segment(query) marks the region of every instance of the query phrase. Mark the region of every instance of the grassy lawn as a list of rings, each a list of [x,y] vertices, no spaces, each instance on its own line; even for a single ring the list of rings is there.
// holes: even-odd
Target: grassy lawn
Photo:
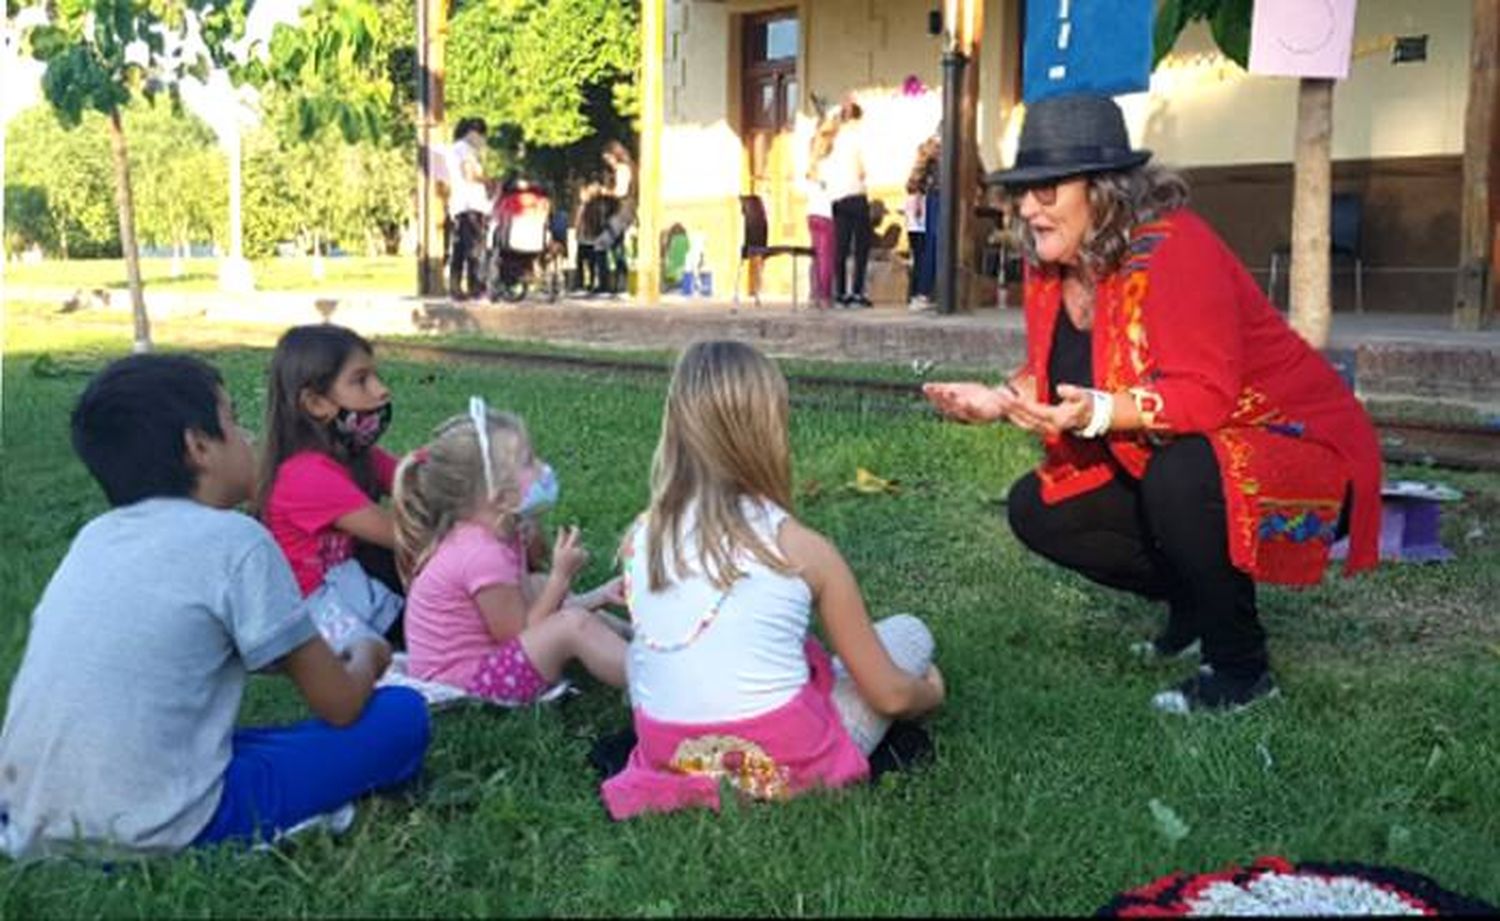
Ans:
[[[593,916],[1090,913],[1119,890],[1174,870],[1206,870],[1272,853],[1299,860],[1384,862],[1430,875],[1448,887],[1500,904],[1500,619],[1493,600],[1500,594],[1500,477],[1441,473],[1470,497],[1447,512],[1445,538],[1461,559],[1437,568],[1387,568],[1353,583],[1334,579],[1308,592],[1264,591],[1263,606],[1285,699],[1236,718],[1186,722],[1150,713],[1147,699],[1182,671],[1139,667],[1125,648],[1155,626],[1151,607],[1092,586],[1022,552],[1003,521],[1006,486],[1034,462],[1035,448],[1020,436],[938,423],[931,415],[821,402],[793,414],[800,514],[845,549],[875,615],[915,611],[934,627],[951,700],[930,726],[939,753],[931,767],[868,787],[768,806],[610,823],[585,757],[592,739],[627,723],[621,696],[596,686],[562,705],[518,712],[467,710],[439,714],[425,777],[410,794],[364,802],[354,829],[343,839],[315,837],[274,852],[213,851],[103,870],[81,865],[0,866],[0,916],[589,914]],[[552,522],[578,521],[595,556],[584,582],[604,577],[619,533],[643,504],[664,381],[651,379],[387,361],[381,366],[397,397],[390,446],[407,449],[475,392],[523,414],[564,485]],[[24,314],[10,320],[4,365],[0,688],[6,687],[23,648],[29,612],[78,527],[105,506],[66,444],[66,415],[87,374],[128,347],[118,327],[68,328]],[[258,419],[266,352],[238,345],[212,351],[247,422]],[[303,712],[285,680],[256,678],[247,697],[246,721],[291,720]],[[860,465],[901,482],[897,496],[864,496],[842,488]],[[1167,835],[1147,805],[1156,799],[1188,826],[1186,836]]]
[[[320,280],[313,278],[311,258],[273,258],[252,262],[253,280],[259,291],[317,291],[340,290],[380,291],[404,294],[415,293],[416,277],[415,261],[408,257],[340,257],[324,259],[325,277]],[[6,285],[90,289],[126,286],[125,262],[119,259],[50,261],[31,264],[12,263],[4,268]],[[210,258],[183,260],[181,276],[171,277],[171,259],[142,259],[141,268],[144,284],[153,289],[186,293],[218,290],[218,260]]]

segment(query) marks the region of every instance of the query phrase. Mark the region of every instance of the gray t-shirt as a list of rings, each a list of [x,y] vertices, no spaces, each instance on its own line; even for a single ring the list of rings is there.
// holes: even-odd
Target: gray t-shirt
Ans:
[[[212,508],[188,499],[153,499],[107,512],[84,527],[50,581],[34,613],[25,654],[10,695],[0,748],[0,846],[18,860],[60,852],[171,851],[187,846],[209,822],[218,804],[247,673],[265,668],[317,635],[285,558],[265,528],[244,514]]]

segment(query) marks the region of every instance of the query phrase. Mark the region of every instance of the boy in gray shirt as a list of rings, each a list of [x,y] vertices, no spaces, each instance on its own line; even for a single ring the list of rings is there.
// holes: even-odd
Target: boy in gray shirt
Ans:
[[[114,507],[81,529],[34,610],[26,651],[10,695],[0,746],[0,847],[18,860],[58,853],[168,852],[222,840],[265,840],[309,818],[337,809],[361,794],[407,781],[419,771],[430,733],[422,697],[403,688],[373,689],[391,654],[382,640],[357,643],[342,661],[334,655],[300,606],[301,595],[283,554],[259,522],[232,509],[250,498],[255,482],[255,457],[214,368],[181,356],[132,356],[108,366],[89,383],[72,415],[72,444]],[[278,668],[292,680],[317,718],[289,727],[234,730],[247,673]]]

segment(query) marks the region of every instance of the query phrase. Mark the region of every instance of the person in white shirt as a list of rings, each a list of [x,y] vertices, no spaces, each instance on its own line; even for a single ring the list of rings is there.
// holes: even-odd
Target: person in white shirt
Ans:
[[[836,239],[834,285],[837,304],[849,308],[871,307],[872,303],[865,293],[867,266],[873,236],[869,202],[867,194],[862,132],[859,127],[863,112],[851,93],[845,99],[837,116],[838,126],[831,151],[822,165],[822,174],[828,195],[831,200]],[[852,280],[847,274],[850,255],[854,257]]]
[[[752,798],[778,800],[805,790],[843,785],[868,775],[868,758],[894,719],[918,718],[942,704],[946,687],[935,664],[932,632],[915,616],[898,614],[873,622],[854,575],[835,545],[794,517],[787,381],[773,362],[748,344],[724,340],[698,342],[682,352],[670,382],[652,471],[650,505],[621,542],[622,580],[632,627],[626,670],[637,745],[625,769],[603,784],[605,804],[614,818],[693,805],[718,806],[721,781]],[[827,648],[810,633],[815,617],[827,638]]]
[[[833,305],[833,270],[835,258],[835,231],[832,204],[823,172],[824,164],[832,150],[838,124],[835,118],[825,117],[819,123],[814,133],[809,154],[809,167],[805,177],[806,209],[810,240],[814,251],[811,269],[811,287],[815,308],[826,309]]]
[[[484,294],[482,271],[486,219],[491,207],[488,181],[484,175],[480,156],[486,144],[487,126],[482,118],[470,117],[458,121],[448,170],[451,193],[449,200],[450,217],[453,227],[453,247],[449,263],[449,293],[455,301],[478,298]]]
[[[613,208],[604,229],[594,242],[596,265],[596,285],[593,293],[613,295],[625,292],[628,280],[628,263],[625,244],[626,235],[635,221],[637,207],[636,170],[634,161],[626,147],[616,139],[605,144],[602,156],[608,175],[608,181],[605,194],[613,203]]]

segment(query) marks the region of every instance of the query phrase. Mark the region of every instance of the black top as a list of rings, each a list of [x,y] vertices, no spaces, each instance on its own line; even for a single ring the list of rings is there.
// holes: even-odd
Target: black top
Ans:
[[[1062,309],[1056,327],[1048,365],[1048,373],[1051,401],[1055,403],[1059,400],[1056,387],[1060,382],[1088,388],[1094,387],[1091,348],[1091,332],[1080,330],[1074,325],[1067,311]]]

